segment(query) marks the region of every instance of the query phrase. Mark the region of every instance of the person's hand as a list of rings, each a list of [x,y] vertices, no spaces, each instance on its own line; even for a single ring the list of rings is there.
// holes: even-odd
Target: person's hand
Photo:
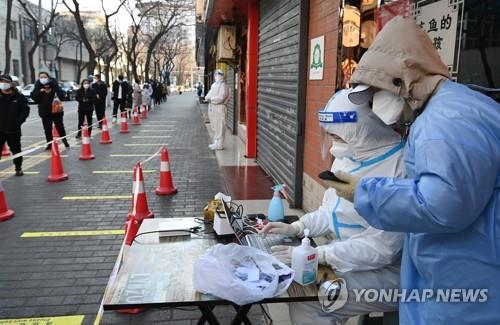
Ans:
[[[354,194],[358,183],[361,178],[345,172],[335,172],[335,176],[346,183],[341,182],[325,180],[325,184],[330,187],[335,188],[337,195],[351,202],[354,202]]]
[[[276,234],[280,234],[288,236],[296,236],[300,234],[303,229],[302,228],[298,223],[299,222],[295,222],[291,224],[287,224],[282,222],[270,222],[258,233],[264,234],[271,233]]]
[[[285,264],[290,265],[291,263],[292,256],[293,246],[278,245],[276,246],[272,246],[271,249],[272,255],[280,261],[284,263]]]

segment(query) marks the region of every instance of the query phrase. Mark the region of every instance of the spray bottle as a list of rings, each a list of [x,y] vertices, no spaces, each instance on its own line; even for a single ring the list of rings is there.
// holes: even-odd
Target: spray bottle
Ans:
[[[318,259],[317,252],[315,248],[311,247],[310,243],[309,234],[309,230],[305,228],[304,233],[304,237],[300,246],[294,248],[292,252],[292,257],[291,266],[294,271],[294,280],[302,285],[307,285],[316,281],[317,270],[318,266]]]
[[[273,196],[270,202],[268,209],[268,217],[270,221],[276,222],[280,222],[284,221],[284,208],[281,200],[280,191],[286,198],[287,196],[285,190],[286,184],[279,184],[272,187],[274,192]]]

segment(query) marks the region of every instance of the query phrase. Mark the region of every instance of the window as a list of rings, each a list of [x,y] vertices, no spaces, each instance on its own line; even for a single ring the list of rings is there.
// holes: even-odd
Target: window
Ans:
[[[27,40],[34,40],[34,29],[30,20],[26,18],[23,18],[23,27],[24,39]]]
[[[13,61],[13,73],[15,76],[19,76],[20,74],[20,67],[19,60],[15,59]]]
[[[10,33],[12,34],[10,34],[12,39],[17,39],[17,23],[15,21],[11,21],[11,24],[10,29],[11,27]]]

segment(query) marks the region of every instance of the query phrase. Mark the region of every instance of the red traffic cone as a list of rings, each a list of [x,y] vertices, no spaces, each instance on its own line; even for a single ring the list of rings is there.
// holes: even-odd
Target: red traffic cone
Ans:
[[[52,135],[55,139],[55,137],[60,137],[60,136],[57,129],[53,123],[52,134]]]
[[[138,113],[138,109],[136,105],[133,110],[133,120],[132,124],[134,125],[138,125],[142,124],[140,122],[139,114]]]
[[[82,160],[91,160],[95,158],[95,157],[92,153],[90,141],[90,137],[88,131],[87,125],[85,124],[82,129],[82,146],[81,155],[79,159]]]
[[[148,118],[148,113],[146,105],[142,105],[141,118],[146,119]]]
[[[4,189],[1,182],[0,183],[0,222],[2,222],[14,217],[15,213],[13,210],[8,209],[8,206],[5,197],[4,193]]]
[[[161,151],[160,177],[160,183],[155,192],[158,195],[169,195],[177,193],[177,189],[173,183],[171,172],[169,166],[169,158],[167,149],[164,146]]]
[[[128,220],[133,219],[142,220],[145,218],[153,218],[154,214],[149,210],[147,202],[146,194],[144,188],[144,181],[142,169],[139,161],[134,168],[133,190],[132,195],[132,211],[128,215]]]
[[[63,181],[67,179],[68,179],[68,175],[64,172],[61,158],[58,146],[58,142],[57,141],[53,141],[52,145],[51,154],[51,166],[50,173],[48,177],[48,181],[51,182],[56,182]]]
[[[2,149],[1,156],[10,156],[11,154],[10,150],[9,149],[5,143]]]
[[[112,143],[112,140],[110,138],[109,130],[107,124],[107,119],[104,117],[102,121],[102,128],[100,144],[108,144]]]
[[[127,118],[127,112],[122,112],[121,115],[121,120],[120,133],[127,133],[129,132]]]

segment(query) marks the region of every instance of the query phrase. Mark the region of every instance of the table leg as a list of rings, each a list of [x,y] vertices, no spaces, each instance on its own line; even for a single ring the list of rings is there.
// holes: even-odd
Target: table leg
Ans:
[[[215,306],[208,306],[204,305],[206,306],[199,306],[200,311],[202,312],[202,316],[199,320],[197,324],[200,325],[206,324],[204,323],[207,322],[211,325],[218,325],[220,324],[215,316],[212,311],[213,310]]]
[[[236,315],[231,323],[231,325],[240,325],[242,322],[246,325],[251,325],[250,321],[247,317],[248,312],[249,312],[252,305],[253,304],[249,304],[247,305],[239,306],[233,305],[233,306],[237,311]]]

